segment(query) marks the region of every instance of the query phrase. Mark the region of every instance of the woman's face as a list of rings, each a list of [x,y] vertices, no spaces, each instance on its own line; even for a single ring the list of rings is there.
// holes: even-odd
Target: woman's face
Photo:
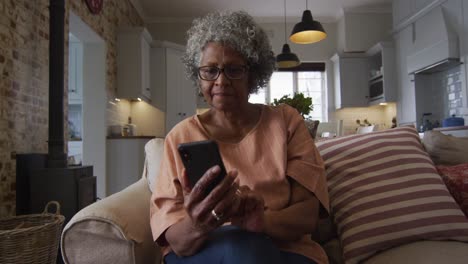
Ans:
[[[214,108],[221,111],[233,111],[237,110],[244,105],[248,103],[249,92],[248,85],[248,71],[246,62],[242,55],[228,46],[224,46],[219,43],[213,42],[209,42],[205,47],[201,55],[199,82],[200,82],[201,91],[206,101]],[[222,70],[217,78],[213,80],[203,80],[206,79],[213,79],[218,71],[215,67]]]

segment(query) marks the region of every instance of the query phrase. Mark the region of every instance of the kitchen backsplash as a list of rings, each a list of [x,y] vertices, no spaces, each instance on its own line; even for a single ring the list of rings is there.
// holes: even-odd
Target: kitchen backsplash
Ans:
[[[122,98],[120,101],[113,101],[109,102],[115,110],[108,112],[108,127],[115,125],[124,125],[128,123],[128,117],[132,117],[132,123],[136,125],[137,136],[149,136],[164,137],[165,125],[165,113],[143,101],[130,101]],[[108,131],[108,135],[111,135],[110,131]]]
[[[343,134],[345,135],[357,133],[356,132],[358,125],[355,121],[359,119],[361,122],[366,118],[370,124],[378,125],[379,130],[390,128],[392,125],[392,120],[396,115],[396,103],[389,103],[383,106],[378,105],[369,107],[353,108],[347,108],[338,110],[330,115],[330,121],[339,120],[343,120]]]
[[[441,73],[436,76],[441,87],[446,91],[447,95],[447,100],[448,115],[451,116],[451,115],[462,116],[462,109],[463,105],[462,98],[463,98],[462,93],[461,68],[462,67],[456,67]]]

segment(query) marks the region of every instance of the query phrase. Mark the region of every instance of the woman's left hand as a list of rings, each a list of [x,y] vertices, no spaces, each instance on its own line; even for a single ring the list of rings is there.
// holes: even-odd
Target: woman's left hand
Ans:
[[[231,218],[231,223],[244,229],[253,232],[263,232],[264,228],[264,202],[263,197],[253,191],[247,186],[240,186],[236,194],[240,200],[239,209],[237,214]]]

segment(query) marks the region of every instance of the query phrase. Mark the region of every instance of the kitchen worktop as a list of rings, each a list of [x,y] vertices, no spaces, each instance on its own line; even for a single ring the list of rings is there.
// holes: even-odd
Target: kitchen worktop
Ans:
[[[143,136],[107,136],[107,139],[152,139],[157,137],[155,136],[147,136],[141,135]]]
[[[468,130],[468,126],[455,126],[451,127],[444,127],[434,128],[434,130],[440,131],[457,130]]]

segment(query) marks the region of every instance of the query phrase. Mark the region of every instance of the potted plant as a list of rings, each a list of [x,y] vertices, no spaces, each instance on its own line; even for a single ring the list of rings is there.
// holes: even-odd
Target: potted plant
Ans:
[[[312,97],[307,97],[302,93],[296,93],[291,98],[289,95],[285,95],[279,99],[274,99],[272,105],[276,106],[282,103],[284,103],[296,108],[303,118],[305,118],[305,123],[312,137],[315,138],[316,133],[319,122],[318,120],[315,121],[310,119],[306,119],[305,116],[309,114],[313,110]]]
[[[297,109],[302,116],[308,115],[313,109],[312,98],[310,97],[305,97],[303,93],[295,93],[294,96],[290,97],[290,95],[285,95],[279,99],[274,99],[273,103],[271,104],[276,106],[282,103],[288,104],[289,105]]]

